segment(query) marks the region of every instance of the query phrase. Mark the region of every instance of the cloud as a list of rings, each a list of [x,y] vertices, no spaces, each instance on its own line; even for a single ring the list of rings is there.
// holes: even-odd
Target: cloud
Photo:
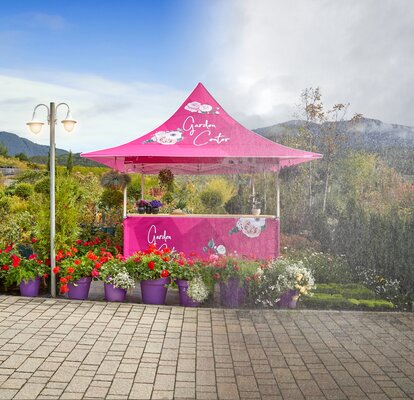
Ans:
[[[249,125],[261,121],[268,125],[292,118],[297,101],[303,88],[320,86],[326,107],[341,102],[351,102],[350,114],[360,112],[369,117],[414,126],[414,29],[414,9],[410,0],[388,1],[364,0],[333,1],[317,0],[298,0],[291,2],[279,0],[244,1],[221,2],[221,27],[217,28],[214,52],[214,61],[210,63],[211,72],[210,81],[218,83],[220,98],[232,108],[244,113],[244,122],[251,128],[258,127]]]
[[[134,139],[152,130],[166,121],[186,97],[188,92],[156,84],[133,82],[129,84],[113,81],[92,75],[70,74],[49,71],[49,76],[53,76],[52,83],[38,78],[28,79],[25,71],[19,71],[21,76],[0,70],[0,86],[3,100],[0,105],[0,129],[14,133],[40,144],[49,144],[49,130],[45,126],[40,134],[34,135],[27,130],[25,125],[31,118],[34,107],[39,103],[66,102],[71,107],[72,115],[78,122],[76,130],[68,135],[58,123],[56,134],[56,144],[58,148],[70,149],[76,152],[96,150],[121,144]],[[46,120],[46,111],[40,108],[38,117]],[[65,117],[65,110],[58,110],[58,121]]]

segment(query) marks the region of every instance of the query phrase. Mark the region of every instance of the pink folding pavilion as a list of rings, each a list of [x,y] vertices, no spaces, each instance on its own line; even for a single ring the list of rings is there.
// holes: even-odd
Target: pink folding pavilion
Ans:
[[[223,109],[200,82],[193,91],[175,113],[162,125],[150,132],[128,143],[105,149],[81,154],[81,156],[98,162],[118,171],[128,173],[142,173],[142,186],[145,174],[158,174],[161,169],[169,168],[174,174],[236,174],[264,172],[276,172],[277,200],[276,218],[280,217],[279,198],[278,171],[282,168],[321,158],[320,154],[305,151],[291,148],[281,145],[263,137],[245,128],[226,113]],[[124,217],[126,217],[126,191],[124,197]]]
[[[318,154],[291,148],[278,144],[255,133],[245,128],[226,113],[200,82],[183,104],[179,108],[166,122],[149,133],[125,144],[101,150],[81,154],[81,156],[103,164],[122,172],[135,172],[147,174],[158,174],[159,170],[166,168],[170,169],[174,174],[222,174],[247,173],[266,171],[277,171],[284,167],[310,161],[322,157]]]

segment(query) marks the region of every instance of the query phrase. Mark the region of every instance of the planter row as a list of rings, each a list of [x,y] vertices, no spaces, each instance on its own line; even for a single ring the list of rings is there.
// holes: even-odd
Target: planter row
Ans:
[[[142,301],[145,304],[161,305],[165,304],[169,280],[168,278],[160,278],[160,279],[140,281]],[[231,277],[227,283],[220,282],[220,302],[222,306],[229,307],[239,307],[243,305],[245,301],[247,293],[247,286],[239,286],[239,281]],[[74,283],[68,283],[68,299],[83,300],[89,299],[88,298],[92,278],[84,277]],[[105,300],[113,302],[124,302],[126,299],[127,289],[117,288],[110,284],[104,283]],[[179,293],[180,305],[187,307],[196,307],[200,304],[187,295],[188,285],[188,281],[184,280],[176,280]],[[39,295],[40,281],[40,277],[33,280],[20,283],[20,291],[22,296],[31,297],[35,297]],[[282,308],[296,308],[297,294],[296,290],[290,290],[281,296],[279,306]]]

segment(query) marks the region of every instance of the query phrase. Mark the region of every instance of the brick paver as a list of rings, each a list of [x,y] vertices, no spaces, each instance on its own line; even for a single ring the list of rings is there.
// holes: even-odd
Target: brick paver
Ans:
[[[223,309],[188,309],[172,306],[158,307],[139,304],[122,304],[87,301],[83,302],[41,298],[33,299],[0,295],[0,399],[267,399],[414,399],[414,315],[406,313],[378,313],[356,312],[243,310]]]

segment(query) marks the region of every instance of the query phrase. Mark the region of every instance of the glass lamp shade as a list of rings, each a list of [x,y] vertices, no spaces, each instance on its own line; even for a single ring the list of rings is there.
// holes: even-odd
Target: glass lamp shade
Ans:
[[[72,119],[65,119],[61,121],[63,124],[64,128],[67,132],[71,132],[74,128],[77,121]]]
[[[25,124],[29,127],[29,128],[32,133],[37,134],[41,131],[42,127],[44,124],[43,122],[35,120],[33,120]]]

